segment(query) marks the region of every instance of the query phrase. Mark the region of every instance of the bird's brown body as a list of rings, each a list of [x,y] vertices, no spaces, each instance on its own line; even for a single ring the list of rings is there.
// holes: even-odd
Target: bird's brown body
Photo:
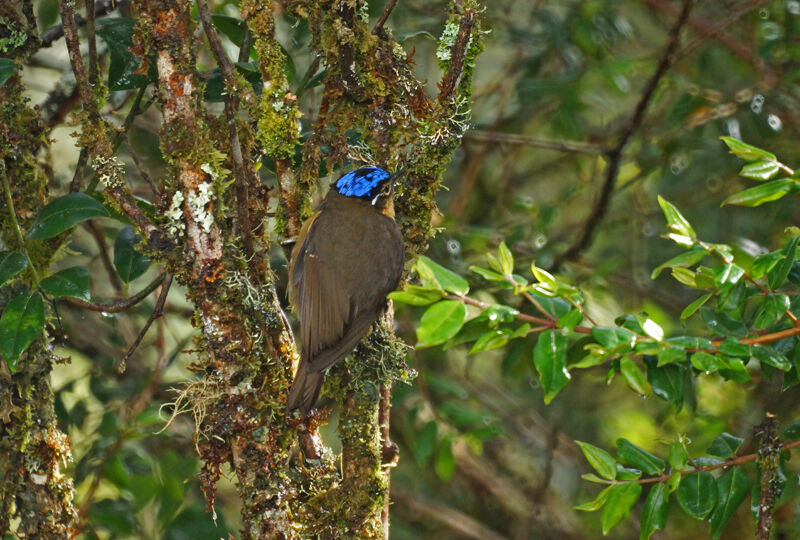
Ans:
[[[385,308],[387,294],[396,288],[402,273],[404,261],[403,237],[395,221],[391,196],[376,205],[367,200],[343,196],[332,189],[324,200],[318,212],[304,224],[293,252],[289,269],[289,298],[300,319],[301,361],[287,401],[288,410],[299,409],[304,416],[312,408],[319,394],[324,370],[346,357],[366,334]]]

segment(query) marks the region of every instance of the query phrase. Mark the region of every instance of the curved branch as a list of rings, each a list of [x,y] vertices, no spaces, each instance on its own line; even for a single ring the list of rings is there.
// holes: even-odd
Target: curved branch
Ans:
[[[141,291],[135,295],[123,300],[104,304],[89,302],[84,301],[76,298],[66,297],[63,300],[71,305],[93,311],[107,313],[118,313],[130,308],[140,302],[158,287],[164,281],[166,273],[162,273],[157,277]]]
[[[678,47],[681,30],[686,23],[693,4],[693,0],[684,0],[680,15],[670,31],[670,37],[667,45],[662,54],[655,72],[648,82],[636,107],[632,118],[622,132],[617,145],[607,153],[608,161],[605,178],[598,200],[585,224],[580,238],[564,253],[554,261],[552,269],[558,269],[564,261],[574,259],[592,243],[596,229],[606,214],[621,165],[623,152],[631,137],[640,127],[644,119],[647,109],[653,98],[657,85],[673,64],[674,54]]]

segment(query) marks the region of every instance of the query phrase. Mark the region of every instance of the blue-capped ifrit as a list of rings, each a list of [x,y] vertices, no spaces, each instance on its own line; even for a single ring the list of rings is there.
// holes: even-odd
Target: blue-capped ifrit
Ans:
[[[299,317],[301,357],[298,369],[288,397],[287,406],[289,412],[298,408],[304,416],[316,402],[323,379],[323,371],[347,356],[367,333],[386,307],[388,293],[397,288],[405,262],[403,238],[394,218],[393,187],[395,176],[378,167],[363,167],[343,175],[332,184],[317,213],[304,223],[292,253],[289,271],[289,298]]]

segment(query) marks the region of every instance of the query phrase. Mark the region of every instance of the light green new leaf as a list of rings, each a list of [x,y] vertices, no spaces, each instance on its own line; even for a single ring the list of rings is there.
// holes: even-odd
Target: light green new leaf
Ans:
[[[651,387],[643,373],[633,360],[627,356],[624,356],[620,361],[620,371],[627,385],[634,391],[643,396],[648,396],[651,392]]]
[[[744,161],[751,162],[762,160],[777,162],[777,157],[773,154],[764,150],[748,144],[738,139],[727,136],[719,137],[728,147],[731,153],[744,160]]]
[[[776,200],[781,198],[785,195],[796,190],[800,187],[795,179],[789,178],[781,178],[764,183],[744,190],[734,194],[723,201],[722,205],[737,205],[751,207],[757,207],[764,203]]]
[[[759,181],[764,181],[769,180],[779,173],[780,167],[777,162],[769,160],[760,160],[746,165],[742,168],[739,174],[744,177]]]
[[[607,499],[610,492],[612,486],[609,486],[601,491],[594,500],[578,505],[573,507],[574,510],[591,512],[596,511],[603,507]]]
[[[441,299],[444,295],[443,291],[436,289],[430,289],[415,285],[407,285],[403,291],[395,291],[389,294],[388,298],[396,302],[412,305],[421,306],[429,305]]]
[[[651,279],[655,279],[665,268],[684,267],[690,267],[699,262],[709,253],[706,250],[701,248],[695,248],[680,254],[663,263],[652,271],[651,275]]]
[[[675,206],[659,195],[658,198],[658,202],[666,218],[668,227],[675,233],[692,239],[696,238],[696,233],[688,221]]]

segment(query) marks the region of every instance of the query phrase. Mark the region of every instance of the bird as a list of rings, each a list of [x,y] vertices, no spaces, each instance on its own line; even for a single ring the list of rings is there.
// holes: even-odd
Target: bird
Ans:
[[[289,300],[299,318],[300,363],[287,398],[287,412],[298,411],[306,417],[317,400],[323,380],[323,372],[347,356],[368,332],[371,326],[386,309],[388,293],[397,288],[403,271],[405,256],[403,236],[394,218],[394,182],[401,173],[391,174],[380,167],[366,166],[346,173],[334,181],[315,214],[304,223],[292,252],[289,268]]]

